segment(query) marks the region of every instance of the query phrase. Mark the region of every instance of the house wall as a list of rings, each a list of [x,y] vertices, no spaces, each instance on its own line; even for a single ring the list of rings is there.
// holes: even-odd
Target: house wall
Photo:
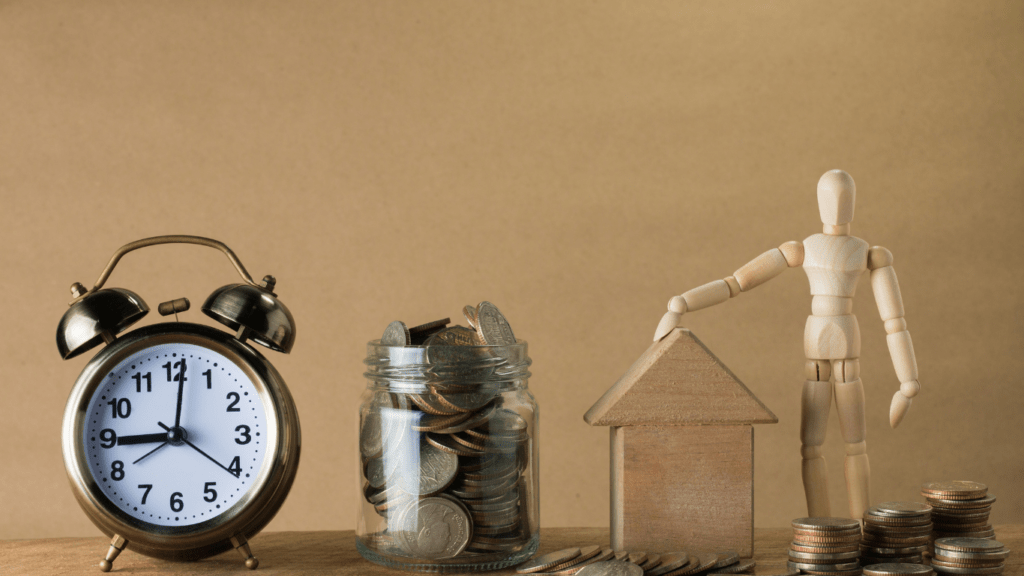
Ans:
[[[611,428],[612,495],[611,500],[611,545],[617,550],[641,551],[702,550],[736,550],[741,556],[750,557],[753,545],[753,428],[749,425],[729,426],[635,426]]]

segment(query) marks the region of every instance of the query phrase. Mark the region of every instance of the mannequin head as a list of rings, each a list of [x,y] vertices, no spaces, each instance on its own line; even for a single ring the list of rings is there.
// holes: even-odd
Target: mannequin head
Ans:
[[[820,178],[817,187],[817,196],[821,220],[824,225],[839,226],[852,222],[854,215],[856,189],[854,181],[850,175],[844,171],[836,169],[827,172]]]

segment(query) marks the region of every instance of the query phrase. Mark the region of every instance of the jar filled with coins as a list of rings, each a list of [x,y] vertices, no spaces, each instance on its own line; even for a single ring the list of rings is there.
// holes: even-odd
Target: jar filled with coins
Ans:
[[[523,562],[536,552],[539,542],[537,405],[527,386],[531,361],[526,342],[516,340],[507,321],[493,304],[484,302],[464,309],[468,327],[453,325],[446,319],[411,328],[397,321],[388,326],[382,338],[367,343],[366,372],[368,383],[359,409],[359,501],[356,537],[358,552],[369,560],[388,567],[431,572],[492,571]]]

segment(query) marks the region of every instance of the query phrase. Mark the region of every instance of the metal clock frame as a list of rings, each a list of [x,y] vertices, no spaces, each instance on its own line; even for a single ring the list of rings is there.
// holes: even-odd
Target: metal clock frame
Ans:
[[[150,556],[178,560],[195,560],[240,547],[268,523],[283,503],[297,472],[300,448],[300,429],[294,403],[282,377],[258,352],[226,333],[203,325],[177,322],[153,325],[133,331],[102,350],[89,362],[75,383],[64,414],[62,432],[62,443],[65,465],[75,497],[94,524],[107,535],[125,540],[118,548],[130,543],[132,548]],[[154,525],[130,516],[107,498],[95,481],[88,468],[83,431],[92,395],[112,369],[125,358],[149,347],[168,343],[181,343],[197,345],[219,353],[238,366],[253,383],[267,414],[268,433],[266,455],[253,485],[241,499],[220,515],[199,524],[181,528]]]

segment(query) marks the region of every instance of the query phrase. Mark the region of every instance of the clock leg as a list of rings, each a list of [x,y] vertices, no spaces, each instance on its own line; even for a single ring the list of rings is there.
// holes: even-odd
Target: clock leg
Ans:
[[[128,543],[122,536],[115,534],[111,542],[108,550],[105,559],[100,562],[99,567],[102,572],[108,572],[111,570],[113,562],[126,547]]]
[[[252,553],[246,538],[242,535],[237,535],[230,539],[231,543],[239,552],[245,560],[245,566],[251,570],[255,570],[259,566],[259,561]]]

